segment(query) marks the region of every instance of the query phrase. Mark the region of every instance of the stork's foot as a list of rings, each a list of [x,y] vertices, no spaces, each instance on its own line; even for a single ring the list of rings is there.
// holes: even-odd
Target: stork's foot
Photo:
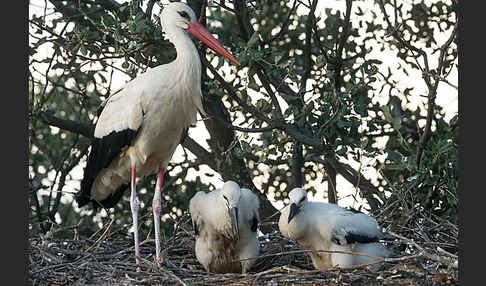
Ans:
[[[136,256],[136,266],[137,264],[136,272],[140,272],[142,271],[141,264],[141,259],[140,261],[139,257]]]

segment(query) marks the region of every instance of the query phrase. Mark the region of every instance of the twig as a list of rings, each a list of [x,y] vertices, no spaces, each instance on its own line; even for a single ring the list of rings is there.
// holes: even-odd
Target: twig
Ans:
[[[419,254],[418,255],[440,263],[445,264],[452,267],[457,269],[458,267],[458,260],[456,259],[454,260],[436,255],[428,252],[422,247],[412,240],[409,239],[405,237],[390,231],[388,231],[389,234],[398,238],[412,245],[418,249],[419,250]]]
[[[174,273],[171,271],[167,269],[166,270],[164,266],[159,267],[154,263],[142,257],[140,257],[140,258],[144,265],[148,266],[151,269],[157,272],[162,273],[166,273],[168,274],[176,280],[182,285],[187,286],[187,284],[179,277]]]
[[[224,80],[224,79],[210,63],[203,57],[202,59],[201,57],[201,62],[207,66],[215,78],[217,80],[221,83],[223,88],[227,91],[229,96],[248,112],[259,119],[270,124],[271,124],[271,120],[264,115],[260,112],[254,107],[249,105],[245,102],[244,102],[237,96],[236,92],[233,87]]]
[[[99,242],[106,238],[105,237],[107,233],[111,227],[114,221],[115,221],[115,217],[113,217],[106,228],[102,235],[100,236],[96,242],[89,247],[84,251],[88,252],[99,244]]]
[[[254,128],[247,128],[233,125],[233,124],[217,116],[212,115],[214,116],[207,117],[204,119],[215,119],[226,125],[228,127],[234,130],[243,132],[254,133],[260,133],[270,131],[280,127],[283,126],[283,123],[279,122],[272,123],[272,125],[266,127]]]
[[[364,256],[369,257],[375,259],[383,259],[385,258],[375,256],[370,254],[357,252],[344,251],[330,250],[298,250],[294,251],[289,251],[263,255],[255,257],[248,258],[234,261],[232,262],[251,260],[262,258],[275,256],[279,256],[293,254],[305,253],[316,252],[332,253],[353,255]]]
[[[456,259],[458,259],[458,256],[446,251],[447,250],[445,250],[438,246],[437,249],[437,251],[444,254],[452,257]]]

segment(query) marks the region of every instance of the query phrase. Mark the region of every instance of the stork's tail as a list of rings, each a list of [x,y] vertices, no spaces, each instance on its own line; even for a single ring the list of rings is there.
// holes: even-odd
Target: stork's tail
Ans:
[[[75,198],[76,201],[79,207],[82,207],[91,202],[94,210],[97,211],[98,207],[107,208],[111,208],[115,206],[121,198],[123,195],[126,189],[128,189],[129,185],[130,184],[124,184],[119,187],[105,199],[99,202],[92,199],[91,198],[89,194],[85,194],[81,190]]]
[[[129,187],[129,183],[121,183],[111,186],[115,190],[110,190],[109,195],[102,200],[96,201],[92,199],[92,188],[96,178],[103,169],[108,167],[115,158],[125,147],[129,145],[138,132],[136,132],[128,129],[120,132],[114,132],[100,139],[93,139],[86,166],[84,170],[84,175],[81,184],[81,188],[75,198],[79,208],[91,202],[96,211],[98,207],[109,208],[114,207],[124,194],[125,190]]]

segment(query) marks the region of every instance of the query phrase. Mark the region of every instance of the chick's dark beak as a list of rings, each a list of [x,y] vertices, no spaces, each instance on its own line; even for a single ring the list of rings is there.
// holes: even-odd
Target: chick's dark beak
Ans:
[[[238,216],[238,208],[236,207],[234,207],[230,209],[230,215],[232,222],[233,229],[233,233],[237,235],[239,234]]]
[[[295,216],[296,215],[299,213],[300,209],[301,208],[296,205],[298,204],[292,203],[290,206],[290,210],[288,219],[288,223],[290,223],[290,222]]]

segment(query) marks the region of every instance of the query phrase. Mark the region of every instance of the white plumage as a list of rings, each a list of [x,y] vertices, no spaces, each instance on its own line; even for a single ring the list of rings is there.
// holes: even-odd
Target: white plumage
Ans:
[[[197,259],[207,271],[217,273],[247,273],[256,260],[251,258],[256,258],[259,253],[259,243],[257,237],[257,228],[259,220],[259,198],[247,188],[240,188],[238,184],[232,181],[227,181],[222,188],[206,193],[199,190],[190,201],[189,208],[196,236],[195,251]]]
[[[160,253],[159,220],[161,208],[161,194],[164,172],[184,134],[190,126],[196,124],[197,112],[204,114],[201,99],[201,64],[198,52],[188,33],[192,34],[201,40],[214,50],[237,64],[237,60],[228,52],[221,45],[196,19],[196,15],[186,3],[174,2],[164,6],[160,16],[162,29],[176,48],[177,56],[173,62],[150,69],[126,84],[122,90],[112,95],[106,102],[95,128],[94,136],[101,139],[96,145],[98,149],[90,154],[82,183],[78,204],[83,205],[90,201],[105,207],[113,206],[120,197],[127,184],[131,179],[131,207],[135,230],[135,253],[139,257],[138,236],[138,201],[136,197],[135,182],[136,175],[141,176],[157,173],[157,180],[153,203],[157,260],[161,261]],[[136,265],[140,265],[138,257]]]
[[[378,257],[388,257],[390,253],[378,240],[384,237],[375,219],[365,214],[347,210],[336,205],[322,202],[307,202],[307,192],[300,188],[295,188],[289,194],[290,204],[283,209],[279,221],[279,230],[286,237],[294,239],[307,250],[319,250],[357,252],[368,254]],[[309,252],[315,267],[323,271],[337,265],[344,267],[372,262],[376,259],[365,256],[324,252]]]

